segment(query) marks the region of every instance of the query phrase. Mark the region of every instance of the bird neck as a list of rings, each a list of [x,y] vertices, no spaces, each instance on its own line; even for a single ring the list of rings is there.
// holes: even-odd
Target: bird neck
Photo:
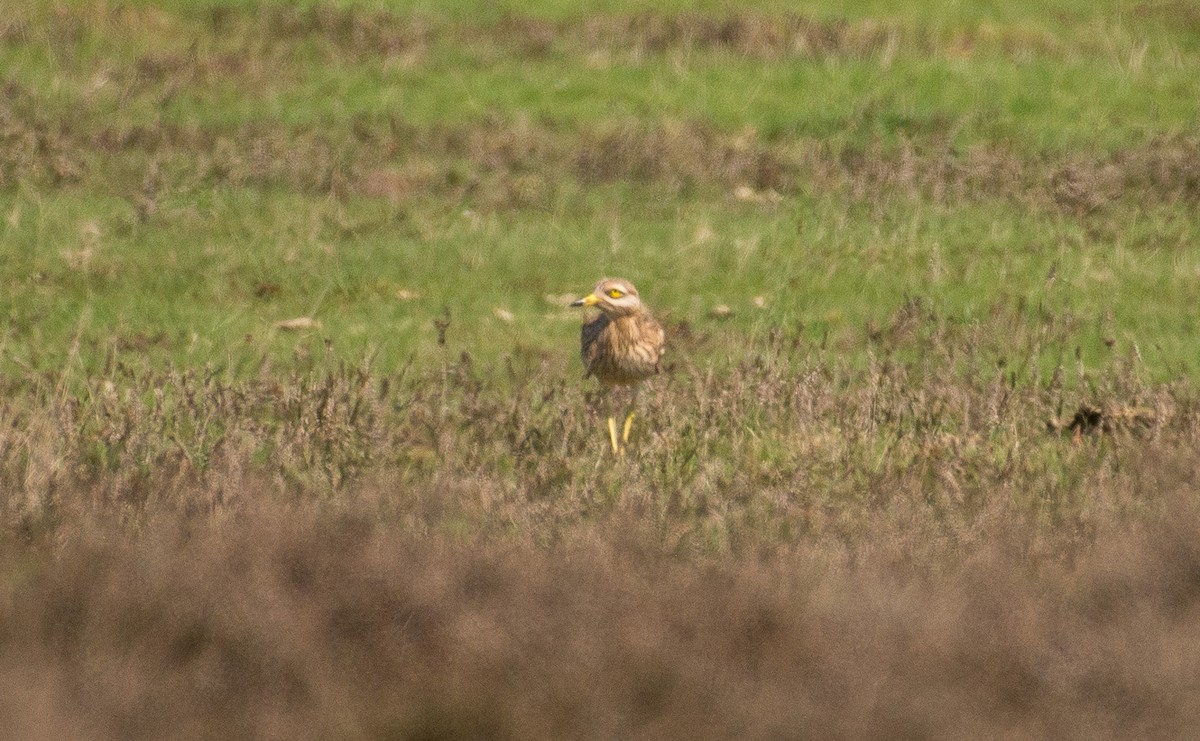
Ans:
[[[612,322],[634,318],[644,313],[643,307],[633,307],[631,308],[625,308],[615,309],[611,308],[604,313]]]

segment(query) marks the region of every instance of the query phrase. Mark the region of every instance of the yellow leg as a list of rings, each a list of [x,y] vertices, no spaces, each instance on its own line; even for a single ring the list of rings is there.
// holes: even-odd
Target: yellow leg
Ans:
[[[613,451],[614,454],[620,454],[621,450],[618,443],[617,428],[617,424],[614,417],[610,416],[608,419],[608,428]]]
[[[628,443],[635,415],[634,411],[630,411],[625,419],[622,439],[624,443]]]

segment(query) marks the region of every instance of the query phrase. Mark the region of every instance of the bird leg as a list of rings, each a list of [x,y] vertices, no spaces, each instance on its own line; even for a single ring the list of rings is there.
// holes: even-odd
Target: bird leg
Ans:
[[[614,455],[623,456],[625,452],[625,446],[629,441],[634,420],[635,414],[634,410],[637,397],[637,387],[633,388],[628,404],[624,408],[624,418],[623,427],[619,432],[618,419],[612,406],[612,396],[609,397],[609,412],[607,418],[607,424],[610,441]]]
[[[628,443],[635,415],[635,408],[638,395],[639,387],[635,385],[632,389],[628,406],[627,405],[622,439],[624,443]]]
[[[618,455],[622,453],[622,449],[620,447],[618,442],[616,417],[610,416],[608,418],[608,429],[611,443],[614,455]]]

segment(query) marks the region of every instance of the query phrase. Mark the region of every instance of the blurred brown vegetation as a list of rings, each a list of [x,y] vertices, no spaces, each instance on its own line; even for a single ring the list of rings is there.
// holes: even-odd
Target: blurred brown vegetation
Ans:
[[[136,534],[96,521],[37,553],[9,543],[0,562],[7,572],[1,650],[7,727],[23,738],[366,737],[421,738],[702,737],[1189,737],[1197,731],[1197,647],[1193,630],[1200,601],[1200,565],[1194,503],[1168,495],[1175,512],[1127,532],[1108,520],[1097,545],[1066,561],[1033,566],[1019,551],[1020,536],[1000,534],[938,578],[893,572],[874,559],[854,571],[816,571],[808,547],[768,559],[745,556],[685,564],[650,547],[633,517],[571,527],[566,541],[548,549],[507,538],[415,536],[358,503],[326,508],[248,505],[201,523],[177,515],[156,517]],[[917,507],[899,491],[897,509]],[[395,496],[380,484],[373,496]],[[249,484],[247,498],[263,494]]]
[[[5,726],[28,738],[266,737],[270,738],[791,737],[1187,737],[1198,731],[1200,528],[1194,496],[1200,409],[1192,386],[1144,382],[1136,360],[1120,358],[1067,384],[1062,369],[1048,377],[1014,362],[987,372],[986,329],[944,326],[915,303],[875,332],[877,356],[861,369],[779,331],[758,355],[724,372],[700,371],[679,360],[644,399],[644,426],[627,460],[611,459],[587,392],[533,360],[492,368],[449,355],[437,370],[387,372],[331,362],[239,382],[198,370],[162,372],[114,364],[92,377],[42,373],[7,382],[0,412],[0,484],[5,492],[0,550],[0,672]],[[1047,425],[1080,409],[1139,408],[1138,423],[1055,433]],[[709,340],[677,325],[673,333],[677,360]]]

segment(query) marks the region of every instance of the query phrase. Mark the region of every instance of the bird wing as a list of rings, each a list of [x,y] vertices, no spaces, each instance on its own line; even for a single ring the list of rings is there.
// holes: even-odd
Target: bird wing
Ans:
[[[661,365],[665,352],[665,332],[661,325],[652,317],[646,316],[647,321],[644,332],[648,342],[654,347],[655,357],[655,372],[661,372]]]
[[[581,328],[581,357],[585,370],[584,379],[593,372],[593,365],[599,349],[597,343],[603,331],[610,322],[607,316],[600,314],[595,317],[584,322]]]

